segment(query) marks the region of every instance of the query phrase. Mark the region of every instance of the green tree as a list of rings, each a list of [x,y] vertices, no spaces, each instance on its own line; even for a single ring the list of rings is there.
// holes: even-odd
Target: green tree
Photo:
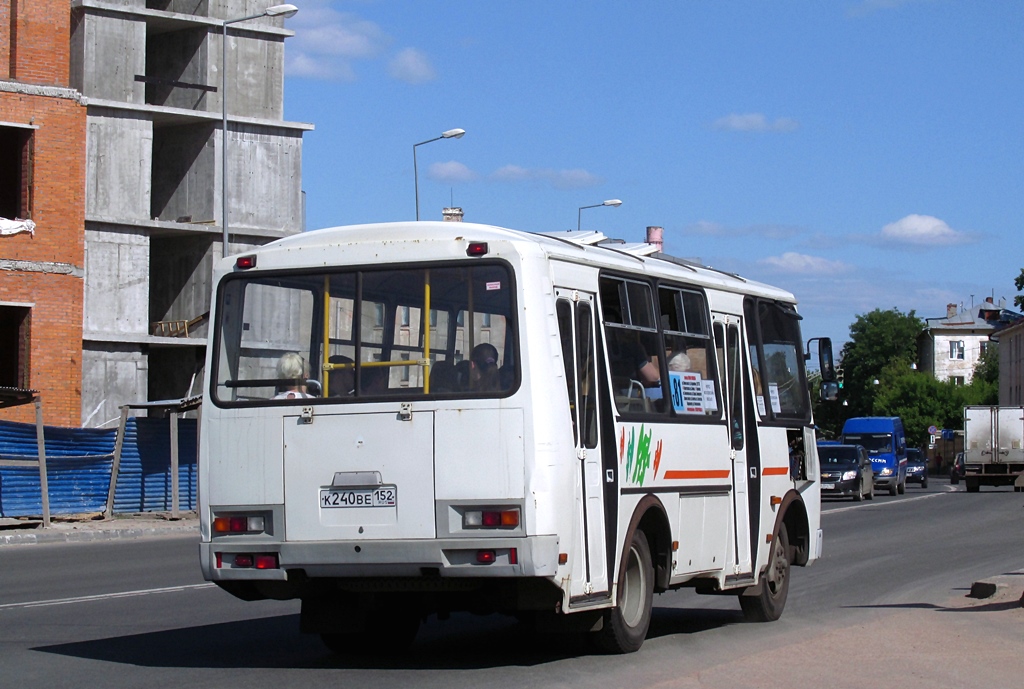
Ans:
[[[976,378],[969,386],[957,385],[950,381],[939,381],[930,375],[904,369],[893,365],[882,372],[874,404],[874,414],[884,416],[899,416],[903,423],[910,446],[922,447],[928,439],[927,429],[933,425],[941,429],[963,429],[963,407],[971,405],[987,405],[996,404],[997,390],[995,384]]]
[[[1018,292],[1024,292],[1024,269],[1022,269],[1020,274],[1015,279],[1014,283]],[[1014,297],[1014,305],[1019,308],[1024,309],[1024,294],[1019,294]]]
[[[994,342],[990,342],[980,358],[978,363],[975,367],[972,381],[972,385],[977,382],[981,381],[994,384],[998,387],[999,373],[999,366],[998,345]]]
[[[917,360],[917,338],[924,327],[924,322],[911,311],[905,314],[894,308],[890,310],[876,309],[866,314],[858,315],[850,328],[850,339],[843,347],[841,354],[841,363],[844,373],[844,386],[841,398],[848,403],[843,412],[844,417],[873,415],[879,413],[874,407],[875,398],[881,388],[883,371],[890,370],[893,378],[899,377],[895,372],[910,372],[910,365]]]

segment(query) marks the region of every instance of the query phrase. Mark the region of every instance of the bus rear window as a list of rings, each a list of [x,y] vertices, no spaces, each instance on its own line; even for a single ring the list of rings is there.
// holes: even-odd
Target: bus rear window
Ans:
[[[250,272],[226,278],[221,284],[218,303],[212,395],[217,402],[231,405],[252,403],[307,404],[317,400],[339,402],[390,396],[488,396],[508,394],[518,378],[515,352],[513,283],[506,264],[475,263],[471,265],[406,269],[258,274]]]

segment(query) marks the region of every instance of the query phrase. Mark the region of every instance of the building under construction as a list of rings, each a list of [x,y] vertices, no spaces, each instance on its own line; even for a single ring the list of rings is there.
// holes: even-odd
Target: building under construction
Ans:
[[[237,23],[233,20],[262,13],[273,0],[34,0],[30,3],[0,0],[0,25],[11,32],[9,54],[0,64],[15,66],[2,82],[4,113],[11,90],[17,93],[26,115],[0,115],[0,154],[15,157],[43,153],[43,141],[54,131],[32,118],[28,96],[58,98],[81,110],[83,128],[68,131],[59,167],[30,166],[18,183],[35,194],[7,213],[36,220],[35,235],[18,234],[16,253],[6,235],[0,248],[0,259],[28,259],[38,264],[25,275],[57,277],[42,264],[69,265],[59,280],[75,284],[65,292],[73,306],[54,316],[77,334],[47,345],[44,353],[37,345],[51,315],[32,294],[12,296],[9,276],[0,277],[0,336],[28,352],[21,362],[24,374],[0,383],[42,390],[48,409],[74,393],[75,418],[47,418],[49,422],[98,426],[118,417],[121,404],[184,397],[201,389],[213,263],[224,254],[224,207],[230,234],[228,254],[300,231],[304,220],[301,185],[302,135],[313,126],[283,120],[284,42],[291,34],[281,17],[264,16]],[[78,190],[79,215],[62,221],[59,243],[36,257],[40,246],[56,235],[44,216],[44,189],[57,184]],[[22,65],[32,51],[47,53],[57,75],[42,75]],[[60,357],[60,382],[48,378],[55,365],[35,365],[58,349],[67,352]],[[222,131],[225,101],[222,84],[226,84],[227,133]]]

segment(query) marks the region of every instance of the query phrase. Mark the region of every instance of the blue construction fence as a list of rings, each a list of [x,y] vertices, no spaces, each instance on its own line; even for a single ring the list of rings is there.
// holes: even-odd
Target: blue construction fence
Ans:
[[[109,488],[117,429],[86,429],[45,426],[44,430],[50,514],[55,515],[94,513],[105,511]],[[160,512],[172,510],[170,418],[133,418],[128,419],[121,454],[114,500],[114,513]],[[0,466],[0,518],[42,515],[42,506],[38,465]],[[179,510],[195,510],[197,498],[197,421],[193,419],[178,419],[178,440]],[[37,427],[33,424],[0,421],[0,459],[33,460],[38,458]]]

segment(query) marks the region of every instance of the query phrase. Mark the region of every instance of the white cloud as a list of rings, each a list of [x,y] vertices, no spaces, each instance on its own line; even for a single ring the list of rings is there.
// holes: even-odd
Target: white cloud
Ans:
[[[286,47],[286,72],[290,75],[321,79],[352,81],[357,77],[352,63],[357,60],[372,60],[383,54],[392,43],[392,39],[376,24],[350,13],[340,13],[318,0],[306,0],[300,12],[292,19],[287,20],[286,27],[295,31],[295,36],[288,40]]]
[[[300,53],[288,53],[286,57],[285,66],[286,73],[291,76],[302,77],[314,79],[351,82],[356,80],[356,75],[350,64],[343,62],[320,59],[312,55]]]
[[[490,177],[496,181],[511,182],[518,182],[528,180],[532,178],[531,172],[525,168],[510,164],[498,169]]]
[[[529,181],[545,182],[554,188],[561,190],[597,187],[605,181],[601,178],[588,171],[581,169],[566,169],[558,170],[542,168],[530,169],[510,164],[500,168],[490,175],[491,179],[495,181],[514,183]]]
[[[911,214],[893,223],[887,224],[881,229],[880,238],[886,242],[924,246],[946,246],[964,243],[971,241],[971,237],[967,234],[952,229],[943,221],[935,217],[926,215]]]
[[[755,113],[737,114],[733,113],[715,120],[711,127],[719,130],[749,132],[791,132],[799,129],[799,122],[791,118],[778,118],[771,122],[763,113]]]
[[[436,181],[449,182],[469,182],[477,179],[477,174],[472,170],[462,163],[455,161],[431,164],[428,170],[428,178]]]
[[[405,48],[397,53],[391,60],[389,64],[389,74],[396,79],[411,84],[418,84],[427,82],[436,78],[436,73],[429,60],[423,52],[414,48]]]
[[[781,256],[767,257],[758,262],[775,270],[792,275],[832,275],[850,271],[850,266],[840,261],[836,261],[794,252],[785,252]]]

